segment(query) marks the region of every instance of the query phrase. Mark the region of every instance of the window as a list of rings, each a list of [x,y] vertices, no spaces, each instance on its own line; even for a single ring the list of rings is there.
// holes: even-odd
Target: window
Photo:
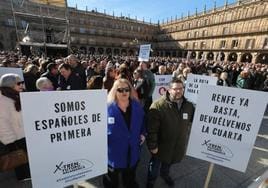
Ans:
[[[204,37],[208,36],[208,31],[207,30],[203,30],[202,35],[202,37]]]
[[[247,49],[251,49],[254,48],[255,40],[256,39],[247,39],[246,42],[245,48]]]
[[[7,25],[9,26],[13,26],[14,24],[14,23],[13,19],[7,19]]]
[[[186,42],[184,46],[184,48],[186,48],[187,50],[188,46],[188,43]]]
[[[193,42],[193,49],[196,49],[198,45],[197,46],[197,42]]]
[[[86,33],[86,29],[84,28],[80,28],[80,33]]]
[[[90,29],[90,34],[95,34],[96,32],[96,30],[94,29]]]
[[[223,30],[223,35],[225,35],[229,34],[229,28],[228,27],[224,27]]]
[[[224,40],[223,39],[220,43],[220,48],[222,49],[226,47],[226,41]]]
[[[231,48],[237,48],[238,46],[238,40],[233,40],[232,43]]]
[[[265,38],[263,46],[263,49],[268,49],[268,38]]]
[[[191,28],[191,23],[188,23],[188,28]]]
[[[21,20],[21,25],[23,29],[26,29],[28,23],[24,20]]]
[[[191,33],[189,31],[187,34],[187,38],[191,38]]]
[[[207,48],[206,47],[206,42],[201,42],[200,48],[203,49]]]
[[[208,24],[208,19],[205,19],[204,21],[204,25],[208,25],[209,23]]]
[[[197,30],[194,34],[194,37],[199,37],[199,32]]]

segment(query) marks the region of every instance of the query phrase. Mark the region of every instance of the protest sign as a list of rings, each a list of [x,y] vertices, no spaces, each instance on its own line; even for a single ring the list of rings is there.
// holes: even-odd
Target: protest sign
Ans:
[[[5,74],[10,73],[18,74],[22,80],[24,80],[23,73],[22,69],[20,68],[14,68],[4,67],[0,67],[0,77]]]
[[[62,187],[103,174],[107,172],[107,117],[106,90],[88,90],[86,91],[64,91],[42,92],[35,92],[21,93],[21,97],[23,121],[25,131],[32,182],[34,188]]]
[[[220,86],[202,85],[196,107],[194,118],[187,150],[187,155],[201,159],[240,171],[245,172],[254,144],[258,131],[260,127],[265,108],[266,108],[266,102],[268,97],[267,93],[249,90],[225,87]]]
[[[155,75],[155,87],[152,97],[153,97],[153,101],[154,101],[158,99],[163,95],[165,95],[165,94],[168,89],[168,85],[172,78],[172,75]]]
[[[210,85],[216,85],[217,83],[217,79],[216,77],[201,75],[192,74],[188,74],[187,77],[186,85],[185,89],[185,93],[184,95],[187,99],[188,100],[193,103],[196,104],[200,89],[201,85],[209,84]]]
[[[140,45],[140,49],[139,54],[138,61],[147,61],[145,62],[149,61],[149,59],[151,48],[151,44],[147,44],[145,45]]]

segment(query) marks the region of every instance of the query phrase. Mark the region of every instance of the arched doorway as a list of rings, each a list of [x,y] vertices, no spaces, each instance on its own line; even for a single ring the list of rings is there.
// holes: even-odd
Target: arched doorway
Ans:
[[[250,63],[252,62],[252,55],[250,53],[246,53],[244,54],[243,54],[241,58],[241,62],[245,62]]]
[[[257,58],[256,63],[267,64],[268,64],[268,54],[266,53],[261,53],[263,54],[259,54]]]
[[[191,59],[195,59],[196,57],[196,52],[195,51],[191,52],[190,60]]]
[[[95,53],[95,48],[94,47],[90,47],[89,50],[88,50],[90,55],[94,55]]]
[[[119,55],[120,54],[120,50],[116,48],[115,50],[114,48],[114,55]]]
[[[111,48],[107,48],[106,50],[106,54],[109,55],[113,54],[112,53],[112,49]]]
[[[126,49],[122,49],[121,51],[121,55],[124,56],[128,55],[127,54],[127,50]]]
[[[178,57],[182,58],[183,54],[182,51],[178,51]]]
[[[171,52],[169,51],[165,51],[165,55],[166,57],[170,57],[171,56]]]
[[[3,44],[0,42],[0,49],[1,51],[4,50]]]
[[[83,46],[81,47],[80,48],[80,53],[82,53],[86,54],[87,52],[87,48]]]
[[[182,54],[182,58],[187,58],[188,51],[183,51]]]
[[[104,53],[104,49],[102,48],[98,48],[98,54],[102,55]]]
[[[202,59],[203,57],[204,52],[202,51],[203,52],[199,52],[198,57],[198,59]]]
[[[224,61],[225,57],[225,56],[224,52],[220,52],[219,56],[220,54],[219,59],[220,61]]]
[[[228,61],[237,61],[237,55],[234,51],[233,53],[230,53],[228,57]]]
[[[207,55],[207,60],[213,60],[214,59],[214,55],[213,52],[209,52]]]

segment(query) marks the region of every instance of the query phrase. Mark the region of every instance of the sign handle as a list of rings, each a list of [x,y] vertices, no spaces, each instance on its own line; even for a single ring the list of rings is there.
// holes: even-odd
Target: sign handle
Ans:
[[[210,163],[209,169],[208,172],[205,183],[204,188],[208,188],[209,183],[211,178],[214,167],[214,163]]]

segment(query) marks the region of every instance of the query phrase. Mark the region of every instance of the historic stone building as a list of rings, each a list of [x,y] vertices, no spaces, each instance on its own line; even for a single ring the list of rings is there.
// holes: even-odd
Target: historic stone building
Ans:
[[[111,54],[134,55],[138,54],[139,45],[149,43],[153,44],[155,40],[156,34],[159,27],[155,24],[148,23],[131,18],[122,16],[118,17],[95,11],[97,10],[85,11],[78,10],[75,8],[68,8],[67,10],[63,7],[58,7],[30,2],[29,0],[0,0],[0,49],[15,49],[16,43],[16,39],[22,45],[32,46],[31,49],[39,47],[38,51],[46,52],[56,47],[58,50],[67,46],[69,40],[71,48],[73,52],[81,52],[93,54]]]
[[[105,12],[101,13],[95,10],[89,10],[82,11],[75,8],[68,8],[53,6],[34,3],[27,0],[0,0],[0,49],[15,49],[17,41],[24,45],[39,47],[38,51],[47,52],[54,48],[65,48],[68,44],[74,53],[78,51],[91,54],[106,54],[137,55],[139,45],[151,43],[153,50],[153,55],[190,58],[195,59],[221,60],[230,61],[254,62],[268,63],[268,0],[245,0],[220,7],[215,6],[213,10],[205,10],[202,12],[179,19],[170,20],[169,22],[160,24],[153,24],[127,17],[121,16],[107,15]]]
[[[203,12],[177,20],[170,21],[161,25],[161,33],[157,37],[157,51],[160,56],[177,56],[198,59],[219,60],[245,62],[254,62],[268,63],[268,0],[248,0],[246,1],[238,1],[237,3],[216,8],[209,11],[204,10]]]

